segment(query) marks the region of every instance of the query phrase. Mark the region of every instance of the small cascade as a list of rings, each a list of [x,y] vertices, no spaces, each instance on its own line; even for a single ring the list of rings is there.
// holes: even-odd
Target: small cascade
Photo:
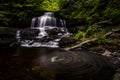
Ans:
[[[61,19],[60,18],[61,27],[66,27],[66,21]]]
[[[22,41],[19,39],[21,39],[20,30],[17,30],[16,35],[17,42],[18,42]]]
[[[59,42],[62,38],[70,36],[70,33],[67,31],[66,26],[66,21],[62,19],[58,19],[54,17],[54,13],[52,12],[47,12],[42,15],[43,16],[38,17],[34,17],[31,22],[31,29],[35,29],[39,30],[39,32],[37,36],[35,36],[35,38],[33,40],[29,39],[25,39],[24,41],[24,38],[21,42],[21,46],[32,47],[42,47],[40,46],[45,47],[59,47]],[[20,32],[18,30],[17,35],[18,36],[20,36]],[[59,23],[59,27],[58,25]],[[17,36],[16,38],[18,38]]]
[[[36,18],[34,17],[31,22],[31,28],[34,28],[35,24]]]
[[[57,21],[55,17],[54,18],[54,13],[50,12],[46,12],[46,14],[45,12],[43,16],[33,18],[31,22],[31,28],[35,27],[40,28],[46,26],[50,26],[54,27],[52,26],[56,27],[57,25]],[[36,22],[37,25],[35,25]],[[62,24],[63,24],[63,23],[62,22]]]

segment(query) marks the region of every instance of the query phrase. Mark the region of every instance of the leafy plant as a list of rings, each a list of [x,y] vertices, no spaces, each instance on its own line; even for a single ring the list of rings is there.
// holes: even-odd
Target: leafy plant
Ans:
[[[79,30],[77,34],[75,34],[74,39],[76,40],[80,40],[81,42],[84,38],[85,40],[85,32],[80,31]]]
[[[40,4],[39,9],[39,10],[48,11],[55,11],[53,12],[57,11],[60,11],[61,9],[62,7],[63,9],[63,6],[66,2],[66,0],[45,0]]]
[[[100,33],[99,31],[98,37],[97,44],[102,45],[100,44],[105,44],[106,38],[105,37],[105,33],[106,32],[102,31]]]
[[[75,34],[74,39],[79,40],[77,41],[82,41],[89,40],[94,38],[98,38],[97,42],[95,43],[100,44],[106,43],[105,42],[105,31],[103,29],[96,26],[89,26],[86,31],[82,32],[84,31],[79,31],[77,32],[79,33]]]
[[[94,37],[98,36],[98,34],[103,30],[97,26],[89,26],[87,30],[86,31],[86,37]]]
[[[74,23],[79,24],[79,21],[81,21],[80,19],[83,19],[84,17],[84,22],[88,24],[92,24],[96,22],[107,20],[112,20],[113,22],[117,22],[115,21],[119,22],[120,21],[119,16],[120,18],[120,8],[119,10],[120,6],[120,1],[118,0],[68,0],[70,1],[66,2],[67,3],[62,6],[66,6],[62,9],[64,10],[61,10],[64,16],[72,20],[73,19],[79,20],[78,21],[71,21]]]

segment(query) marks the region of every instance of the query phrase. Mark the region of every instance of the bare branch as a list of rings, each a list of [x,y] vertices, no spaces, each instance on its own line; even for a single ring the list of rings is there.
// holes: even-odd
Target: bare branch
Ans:
[[[83,41],[85,42],[82,42],[71,47],[65,48],[63,49],[66,50],[71,50],[76,48],[81,47],[86,44],[92,42],[93,42],[99,39],[100,38],[92,38],[94,39]],[[110,31],[112,32],[108,32],[103,36],[105,37],[112,34],[114,32]]]

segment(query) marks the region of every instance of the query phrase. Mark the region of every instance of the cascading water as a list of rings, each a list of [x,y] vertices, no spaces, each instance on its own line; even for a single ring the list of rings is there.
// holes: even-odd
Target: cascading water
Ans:
[[[31,29],[38,29],[39,31],[38,35],[34,38],[36,39],[30,40],[32,39],[28,40],[30,39],[22,40],[21,42],[21,46],[32,47],[42,47],[40,46],[45,47],[59,47],[59,42],[62,38],[67,37],[70,35],[66,28],[66,21],[62,19],[58,19],[54,17],[54,13],[52,12],[47,12],[45,13],[43,14],[45,15],[38,17],[34,17],[31,22]],[[18,35],[18,32],[17,33]]]
[[[32,20],[31,24],[31,28],[35,28],[35,27],[39,28],[47,26],[56,27],[60,26],[61,27],[66,27],[66,21],[63,19],[57,19],[54,17],[54,13],[52,12],[48,12],[44,13],[44,15],[39,17],[34,17]],[[58,24],[59,22],[59,26]]]

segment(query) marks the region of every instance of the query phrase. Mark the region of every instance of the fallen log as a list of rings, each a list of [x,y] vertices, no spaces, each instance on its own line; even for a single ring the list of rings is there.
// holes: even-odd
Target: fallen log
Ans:
[[[102,21],[92,24],[95,25],[103,25],[108,24],[112,24],[112,22],[109,18],[109,20]]]
[[[81,47],[86,44],[92,42],[93,42],[99,39],[100,38],[92,38],[94,39],[84,41],[80,43],[70,47],[64,48],[64,50],[71,50],[76,48]],[[114,31],[109,31],[111,32],[107,32],[104,36],[105,37],[112,34]]]

